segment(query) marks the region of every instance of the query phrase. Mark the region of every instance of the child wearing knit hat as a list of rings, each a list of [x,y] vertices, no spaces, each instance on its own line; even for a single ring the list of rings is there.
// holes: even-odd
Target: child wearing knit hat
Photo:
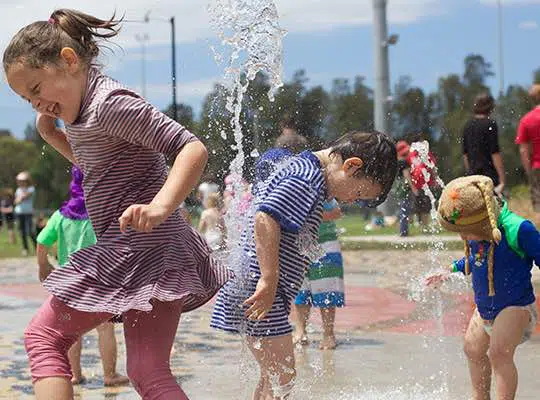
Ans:
[[[455,179],[448,184],[441,195],[438,213],[440,223],[447,230],[459,233],[465,242],[465,257],[451,265],[451,271],[430,276],[426,281],[427,286],[435,286],[447,279],[450,273],[460,272],[466,275],[472,274],[472,280],[476,306],[464,338],[464,349],[468,360],[474,399],[490,399],[491,373],[495,375],[497,399],[514,399],[517,387],[517,371],[513,359],[516,347],[528,339],[536,325],[537,314],[531,276],[533,261],[540,266],[540,235],[533,224],[508,210],[507,204],[495,197],[492,179],[477,175]]]

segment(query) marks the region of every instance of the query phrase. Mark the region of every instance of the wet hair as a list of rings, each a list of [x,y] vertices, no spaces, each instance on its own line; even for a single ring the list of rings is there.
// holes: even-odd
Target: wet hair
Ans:
[[[397,174],[397,156],[396,145],[392,139],[387,135],[378,131],[370,132],[353,131],[344,135],[335,141],[331,146],[331,155],[335,154],[341,156],[343,161],[350,158],[358,157],[363,161],[363,165],[355,173],[355,177],[364,177],[382,186],[382,193],[377,203],[381,203],[386,197],[392,186]]]
[[[117,35],[119,31],[119,24],[121,20],[116,20],[114,15],[108,20],[103,20],[75,10],[65,9],[58,9],[53,12],[48,21],[38,21],[24,27],[14,36],[3,54],[3,65],[5,73],[16,62],[32,68],[41,68],[47,65],[57,65],[61,51],[65,47],[72,48],[84,64],[92,65],[101,51],[97,41],[108,39]]]
[[[482,93],[477,95],[474,100],[473,109],[473,113],[481,115],[490,115],[493,110],[495,106],[495,101],[491,94],[487,93]]]

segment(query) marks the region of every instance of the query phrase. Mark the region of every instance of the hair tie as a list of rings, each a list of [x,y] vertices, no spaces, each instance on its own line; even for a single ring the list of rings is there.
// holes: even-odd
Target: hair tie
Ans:
[[[48,19],[48,23],[54,25],[56,22],[56,20],[52,17],[51,17]]]

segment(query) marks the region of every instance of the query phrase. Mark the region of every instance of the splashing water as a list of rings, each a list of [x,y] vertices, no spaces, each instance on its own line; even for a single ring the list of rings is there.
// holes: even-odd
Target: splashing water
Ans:
[[[245,158],[241,120],[242,104],[250,83],[260,73],[264,73],[270,82],[269,99],[273,102],[276,91],[283,85],[282,80],[282,41],[285,31],[280,28],[277,8],[272,0],[211,0],[208,6],[211,25],[222,42],[222,53],[212,47],[218,65],[228,59],[224,71],[224,83],[228,93],[225,108],[232,113],[231,126],[235,143],[233,149],[238,152],[230,165],[231,188],[232,198],[225,217],[225,222],[227,233],[227,263],[234,271],[240,282],[247,282],[246,272],[241,267],[249,263],[249,255],[244,254],[242,237],[251,237],[253,232],[243,230],[249,226],[248,219],[255,213],[253,200],[246,207],[244,195],[248,193],[247,185],[242,177]],[[245,374],[252,370],[248,367],[249,363],[244,355],[241,359],[240,370]],[[251,151],[250,157],[258,157],[258,149]],[[221,133],[223,139],[227,139],[227,133],[224,129]],[[247,353],[244,347],[243,354]]]
[[[430,237],[430,248],[429,255],[431,270],[426,277],[434,273],[441,272],[440,257],[442,251],[444,251],[446,246],[442,240],[437,240],[437,236],[440,232],[441,228],[438,222],[437,209],[437,200],[431,185],[433,181],[442,189],[445,185],[438,175],[437,170],[429,151],[429,143],[426,141],[412,143],[410,151],[418,154],[417,168],[422,168],[421,171],[424,179],[423,192],[430,199],[431,205],[431,212],[430,210],[431,222],[429,227]],[[426,306],[431,304],[433,315],[435,319],[440,346],[444,350],[444,342],[445,334],[443,321],[444,307],[444,303],[441,291],[427,288],[424,283],[425,277],[416,277],[411,284],[410,291],[410,297]],[[441,394],[448,393],[449,384],[447,375],[445,371],[448,358],[444,351],[440,352],[441,367],[439,373],[442,383],[441,387],[442,391]]]
[[[243,146],[243,133],[240,119],[243,99],[250,83],[260,71],[267,76],[270,82],[269,99],[273,102],[275,92],[283,85],[282,78],[282,59],[283,55],[282,46],[282,39],[285,34],[284,30],[280,28],[277,8],[272,0],[213,0],[208,6],[211,24],[221,41],[224,47],[222,55],[214,48],[215,57],[218,64],[221,60],[229,59],[224,71],[224,81],[229,93],[226,104],[227,110],[233,114],[231,125],[235,142],[236,156],[229,167],[232,178],[233,196],[231,210],[226,217],[226,224],[230,246],[233,247],[240,242],[242,228],[246,226],[245,213],[239,213],[241,194],[245,189],[242,183],[242,176],[245,157]],[[226,138],[227,134],[224,130],[221,137]],[[251,156],[256,156],[258,152],[254,151]],[[227,57],[227,49],[230,53]]]

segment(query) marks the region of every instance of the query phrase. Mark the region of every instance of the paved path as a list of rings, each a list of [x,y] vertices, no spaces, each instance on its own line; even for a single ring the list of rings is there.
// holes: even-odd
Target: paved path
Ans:
[[[354,236],[341,236],[340,239],[346,242],[365,242],[388,243],[403,244],[426,243],[432,243],[433,241],[446,243],[451,242],[459,242],[462,240],[456,235],[437,235],[439,236],[422,235],[403,237],[396,235],[373,235]]]
[[[451,400],[466,399],[469,390],[466,364],[461,351],[461,336],[473,307],[465,284],[441,292],[422,292],[418,283],[425,272],[432,268],[426,251],[363,251],[345,253],[347,291],[346,295],[347,307],[338,311],[336,324],[339,344],[337,351],[319,352],[320,318],[315,312],[309,328],[311,343],[308,347],[298,350],[296,355],[299,374],[296,399]],[[256,377],[256,368],[237,337],[213,331],[208,326],[211,304],[182,317],[173,354],[172,369],[191,399],[248,399]],[[24,327],[46,295],[35,279],[36,268],[30,259],[0,260],[0,399],[31,399],[31,384],[21,337]],[[93,333],[84,338],[83,365],[90,382],[77,389],[77,399],[138,399],[131,387],[105,390],[102,385],[100,364],[95,337]],[[517,356],[520,379],[519,399],[536,399],[536,372],[540,364],[540,335],[535,335],[531,341],[523,345]],[[117,326],[120,370],[124,370],[125,354],[121,326]],[[438,255],[437,260],[444,264],[460,252],[447,252]],[[535,274],[535,284],[540,277]]]

